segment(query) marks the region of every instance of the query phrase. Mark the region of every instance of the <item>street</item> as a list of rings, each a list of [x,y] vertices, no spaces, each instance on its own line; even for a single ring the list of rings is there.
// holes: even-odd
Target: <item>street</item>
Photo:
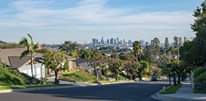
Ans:
[[[161,87],[165,84],[159,83],[155,83],[148,82],[144,83],[130,83],[120,84],[106,85],[98,86],[78,87],[74,87],[61,89],[43,90],[34,91],[24,92],[16,92],[5,94],[0,94],[0,101],[155,101],[157,100],[153,100],[150,96],[162,88]]]

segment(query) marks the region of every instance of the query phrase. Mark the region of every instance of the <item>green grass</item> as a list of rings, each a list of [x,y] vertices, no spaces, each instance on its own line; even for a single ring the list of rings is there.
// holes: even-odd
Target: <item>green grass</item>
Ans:
[[[16,73],[10,72],[12,71],[8,69],[8,68],[1,65],[0,68],[0,82],[4,84],[13,85],[13,84],[24,85],[25,83],[25,82],[20,76],[15,74]]]
[[[165,88],[160,91],[160,94],[173,94],[177,92],[177,91],[181,86],[181,84],[179,84],[177,85],[173,86],[175,85],[172,86],[169,86]]]
[[[37,85],[34,84],[32,85],[0,85],[0,90],[13,89],[19,89],[32,88],[39,88],[52,87],[65,86],[65,84],[61,84],[57,85],[55,84],[35,84]]]
[[[31,77],[30,77],[26,75],[21,73],[14,69],[10,69],[12,68],[5,66],[7,65],[0,64],[0,84],[13,85],[25,85],[30,83]],[[34,82],[38,83],[41,81],[34,79]]]
[[[12,89],[8,86],[4,85],[0,85],[0,90],[3,90]]]
[[[95,81],[95,76],[85,71],[81,70],[80,71],[70,72],[66,72],[62,74],[64,75],[60,78],[67,81],[80,82],[91,82]]]
[[[66,84],[37,84],[35,85],[27,85],[23,87],[28,88],[38,88],[51,87],[64,86],[68,85]]]
[[[30,77],[26,75],[21,73],[14,69],[12,69],[3,64],[0,64],[0,90],[11,89],[18,89],[27,88],[28,86],[28,84],[30,84],[31,77]],[[36,81],[38,85],[39,81],[39,80],[34,79],[35,83]]]
[[[193,93],[202,94],[206,94],[206,89],[201,89],[203,90],[197,89],[193,89]]]

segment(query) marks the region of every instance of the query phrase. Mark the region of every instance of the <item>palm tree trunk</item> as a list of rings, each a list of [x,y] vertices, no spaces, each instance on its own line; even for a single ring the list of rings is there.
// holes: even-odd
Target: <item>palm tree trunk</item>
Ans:
[[[42,71],[43,67],[43,65],[42,63],[40,68],[41,76],[40,78],[42,83],[44,82],[42,82],[43,80],[43,69]]]
[[[169,80],[169,85],[172,85],[171,75],[170,72],[168,76]]]
[[[31,52],[31,60],[30,58],[31,64],[31,83],[33,83],[33,77],[34,79],[33,70],[33,54]]]
[[[56,69],[55,72],[55,84],[59,84],[59,77],[58,72],[59,74],[59,69]]]
[[[178,78],[177,83],[180,84],[181,82],[181,77],[179,73],[177,76]]]
[[[173,85],[177,85],[176,76],[175,72],[174,74],[173,72]]]
[[[142,81],[142,74],[139,74],[139,80]],[[134,79],[135,79],[135,78],[134,77]]]

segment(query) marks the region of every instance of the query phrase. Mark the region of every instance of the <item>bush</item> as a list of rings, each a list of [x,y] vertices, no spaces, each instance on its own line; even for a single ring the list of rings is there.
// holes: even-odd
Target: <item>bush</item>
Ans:
[[[192,90],[196,93],[206,93],[206,72],[201,72],[203,73],[200,73],[199,77],[197,74],[196,77],[194,79],[194,90]]]
[[[206,72],[206,69],[202,67],[200,67],[194,70],[194,74],[193,77],[196,78],[203,73]]]
[[[181,86],[181,84],[177,84],[179,85],[174,85],[167,87],[166,88],[161,90],[160,93],[161,94],[173,94],[177,92],[177,91]]]
[[[6,67],[0,67],[0,82],[4,84],[13,85],[24,85],[25,83],[23,79],[22,79],[18,76],[10,72],[6,69],[4,68]]]
[[[206,83],[206,72],[204,72],[202,73],[194,79],[194,82],[197,83]]]
[[[12,69],[6,66],[7,65],[0,64],[0,84],[15,85],[22,85],[29,84],[31,79],[31,77],[25,74],[21,73],[14,69]],[[38,83],[40,82],[39,80],[35,79],[34,81]]]

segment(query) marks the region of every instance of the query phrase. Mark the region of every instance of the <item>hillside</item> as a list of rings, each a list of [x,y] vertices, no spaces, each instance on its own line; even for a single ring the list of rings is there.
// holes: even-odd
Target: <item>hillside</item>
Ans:
[[[9,68],[2,64],[0,64],[0,84],[11,85],[22,85],[29,84],[31,79],[30,77],[24,74],[22,74],[15,70]]]

